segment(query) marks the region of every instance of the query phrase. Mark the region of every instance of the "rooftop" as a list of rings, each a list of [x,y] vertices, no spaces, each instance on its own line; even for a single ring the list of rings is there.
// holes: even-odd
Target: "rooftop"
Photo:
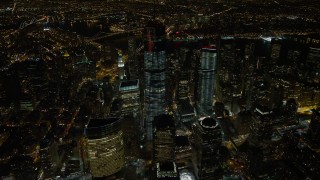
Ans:
[[[114,123],[119,120],[119,118],[111,117],[112,118],[102,119],[91,119],[88,124],[87,127],[88,128],[95,128],[105,126],[110,125]]]
[[[161,129],[174,128],[175,126],[173,118],[169,115],[163,114],[155,117],[154,118],[154,125],[157,129]]]
[[[138,90],[139,88],[139,81],[137,78],[136,80],[132,80],[124,81],[120,82],[119,90],[122,91]]]
[[[212,129],[217,127],[218,125],[217,121],[215,119],[208,116],[209,117],[203,117],[199,119],[199,122],[201,126],[205,128],[209,128]]]
[[[159,165],[159,170],[162,171],[175,171],[174,164],[174,162],[160,162]]]
[[[216,51],[217,50],[215,46],[216,45],[210,45],[202,47],[202,51]]]

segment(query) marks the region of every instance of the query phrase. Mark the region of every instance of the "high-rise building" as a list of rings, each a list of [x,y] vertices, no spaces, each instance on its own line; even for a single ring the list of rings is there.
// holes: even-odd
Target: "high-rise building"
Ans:
[[[135,116],[139,114],[140,112],[140,99],[139,80],[137,79],[135,80],[129,80],[120,82],[120,84],[119,89],[121,98],[123,102],[122,109],[121,111],[123,115],[133,115]]]
[[[193,122],[195,119],[196,115],[194,107],[193,107],[189,101],[190,100],[182,99],[180,101],[179,99],[177,111],[178,112],[178,116],[181,122]]]
[[[129,71],[128,74],[129,74],[128,78],[131,79],[135,79],[140,78],[139,71],[140,64],[137,58],[137,52],[136,54],[137,48],[137,46],[136,41],[134,37],[132,37],[128,39],[128,67]],[[141,50],[143,49],[143,45],[142,43],[139,50]]]
[[[273,122],[275,118],[271,109],[264,105],[258,103],[254,105],[253,116],[253,122],[250,128],[250,133],[248,141],[253,145],[255,146],[259,146],[265,142],[270,140],[272,136],[273,131],[272,128]]]
[[[147,26],[145,29],[145,41],[144,64],[144,83],[145,87],[144,94],[144,108],[146,119],[147,139],[152,141],[152,122],[155,116],[165,113],[165,108],[166,104],[165,99],[166,99],[165,76],[166,58],[164,37],[165,33],[165,27],[160,22],[152,21],[147,24]]]
[[[192,127],[194,138],[196,157],[194,164],[197,164],[195,172],[199,180],[200,179],[213,178],[217,169],[218,169],[220,160],[219,153],[219,149],[221,145],[222,139],[222,131],[220,126],[217,120],[209,116],[205,116],[200,118],[197,123],[195,123]]]
[[[192,158],[192,148],[190,143],[189,140],[188,136],[176,136],[176,140],[175,155],[175,159],[176,163],[183,164],[187,164]]]
[[[83,171],[82,167],[82,163],[81,159],[77,158],[69,158],[64,164],[63,168],[64,170],[62,174],[62,178],[71,179],[81,179],[82,177]]]
[[[161,114],[163,115],[156,116],[154,119],[153,125],[154,131],[153,135],[154,153],[154,161],[157,162],[173,162],[175,158],[175,126],[173,118],[169,115]]]
[[[190,78],[186,75],[184,73],[180,73],[181,77],[179,77],[178,85],[177,90],[177,99],[187,99],[189,98],[190,86]]]
[[[87,152],[86,154],[87,158],[86,161],[90,168],[91,173],[94,178],[105,177],[112,175],[120,171],[124,166],[124,152],[123,133],[120,126],[120,119],[111,117],[106,119],[91,119],[86,127],[85,131],[86,141],[86,148]]]
[[[179,71],[176,79],[177,79],[177,86],[179,86],[175,89],[177,90],[176,94],[176,98],[177,100],[184,99],[188,99],[191,95],[191,87],[193,83],[189,83],[193,81],[192,73],[193,71],[192,63],[193,61],[192,57],[192,53],[189,49],[183,48],[181,48],[179,52],[179,60],[177,63],[177,64]]]
[[[201,55],[199,72],[199,76],[198,97],[198,107],[199,105],[201,111],[207,112],[211,110],[212,105],[213,101],[214,89],[214,80],[216,68],[217,60],[217,50],[213,47],[206,47],[208,48],[203,48],[201,51]]]
[[[125,74],[124,69],[124,64],[122,56],[122,51],[120,50],[118,50],[118,73],[119,79],[124,79]]]

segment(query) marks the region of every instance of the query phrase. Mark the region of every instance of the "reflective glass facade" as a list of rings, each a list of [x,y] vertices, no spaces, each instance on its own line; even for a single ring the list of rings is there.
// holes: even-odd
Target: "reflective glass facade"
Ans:
[[[199,73],[199,105],[202,110],[207,110],[211,107],[213,102],[214,86],[214,80],[216,67],[217,59],[217,53],[216,49],[203,48],[201,54],[200,64]]]
[[[152,123],[155,116],[165,113],[165,105],[166,107],[165,99],[166,91],[165,84],[165,80],[166,54],[164,48],[164,42],[162,38],[162,33],[157,31],[160,28],[150,27],[146,27],[145,42],[144,65],[144,77],[145,77],[144,81],[145,85],[144,98],[144,109],[146,117],[146,121],[147,137],[148,140],[152,140],[153,131],[152,130]]]

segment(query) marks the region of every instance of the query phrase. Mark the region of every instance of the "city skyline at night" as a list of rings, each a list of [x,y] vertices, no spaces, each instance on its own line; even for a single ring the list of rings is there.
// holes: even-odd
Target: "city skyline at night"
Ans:
[[[93,179],[114,180],[146,180],[167,179],[194,180],[263,179],[318,180],[320,175],[320,3],[316,0],[241,0],[27,0],[5,0],[0,2],[0,180],[42,180],[46,179],[65,180],[89,180]]]

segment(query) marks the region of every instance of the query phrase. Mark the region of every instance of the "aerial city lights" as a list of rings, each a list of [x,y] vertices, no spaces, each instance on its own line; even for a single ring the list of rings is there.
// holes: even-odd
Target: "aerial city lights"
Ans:
[[[0,179],[34,180],[51,179],[63,180],[76,179],[108,179],[147,180],[160,179],[201,180],[238,179],[320,179],[320,10],[320,2],[316,0],[211,0],[31,0],[2,0],[0,4]]]

